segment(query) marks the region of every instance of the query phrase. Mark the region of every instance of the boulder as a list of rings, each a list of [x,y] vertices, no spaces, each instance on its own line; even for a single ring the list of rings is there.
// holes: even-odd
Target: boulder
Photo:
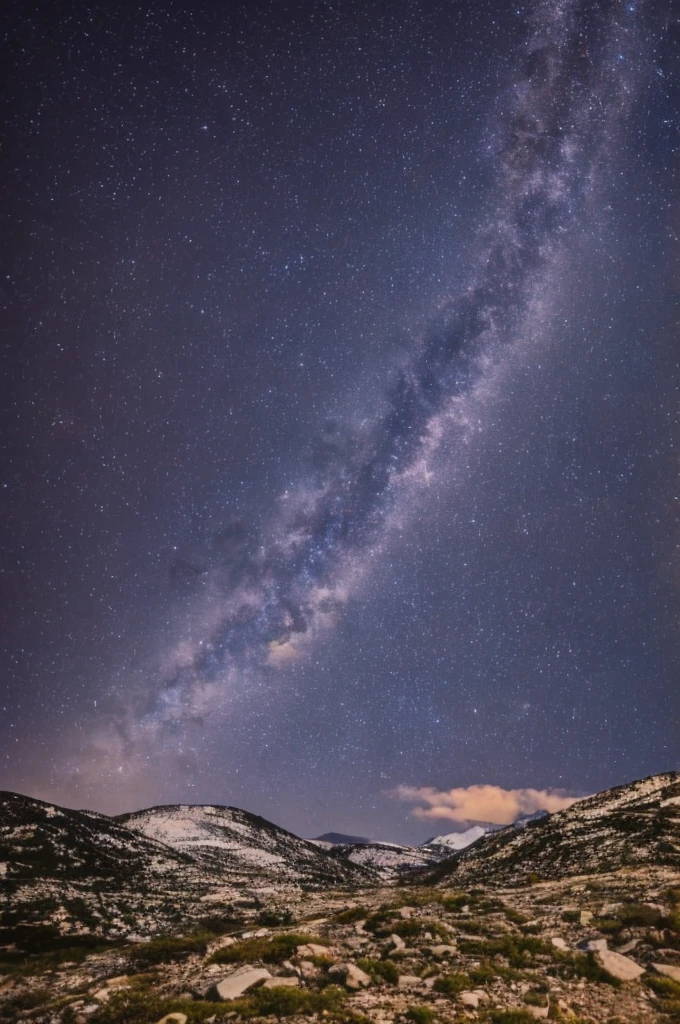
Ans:
[[[328,956],[329,952],[328,948],[319,944],[313,943],[309,943],[297,947],[296,954],[301,957],[306,958],[317,956]]]
[[[298,976],[279,976],[267,979],[264,983],[262,987],[266,989],[280,987],[299,987],[300,983]]]
[[[188,1018],[186,1014],[179,1012],[173,1012],[164,1016],[157,1024],[187,1024]]]
[[[582,950],[594,952],[600,950],[600,951],[609,949],[607,939],[603,938],[598,939],[591,939],[582,941],[578,944],[578,948]]]
[[[320,970],[317,966],[310,961],[302,960],[299,966],[299,969],[301,977],[306,980],[311,980],[319,976]]]
[[[261,984],[272,977],[269,971],[263,968],[257,968],[250,965],[244,965],[224,978],[216,984],[215,988],[218,998],[223,1001],[229,1001],[244,995],[248,990]]]
[[[561,937],[557,936],[553,936],[549,939],[554,948],[565,951],[568,949],[568,945],[566,941]]]
[[[589,925],[593,918],[593,912],[586,910],[581,910],[579,918],[579,923],[583,926]]]
[[[676,982],[680,982],[680,967],[664,964],[653,963],[651,966],[656,973],[669,978]]]
[[[416,976],[404,975],[400,975],[398,979],[398,988],[412,988],[421,986],[423,984],[422,979]]]
[[[463,991],[459,993],[459,998],[462,1004],[467,1007],[473,1009],[477,1009],[479,1006],[479,996],[474,991]]]
[[[401,950],[405,949],[406,945],[402,938],[396,934],[392,934],[389,940],[391,944],[393,949],[397,950]]]
[[[456,945],[444,944],[432,946],[430,952],[439,959],[446,958],[456,954],[458,951]]]
[[[371,977],[353,963],[334,964],[329,970],[329,975],[341,977],[346,987],[351,990],[357,990],[368,987],[371,983]]]
[[[644,968],[631,959],[608,949],[595,951],[595,958],[598,964],[611,975],[621,981],[633,981],[640,977],[644,972]]]

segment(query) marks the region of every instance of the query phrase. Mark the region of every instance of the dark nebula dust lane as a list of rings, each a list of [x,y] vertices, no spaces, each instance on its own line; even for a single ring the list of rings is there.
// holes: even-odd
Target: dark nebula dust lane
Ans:
[[[9,4],[3,109],[9,143],[0,154],[6,400],[2,448],[3,620],[8,684],[0,708],[3,786],[61,802],[122,811],[142,802],[211,801],[242,805],[304,833],[338,831],[425,839],[413,794],[444,808],[453,793],[484,785],[553,802],[676,766],[679,569],[677,286],[678,282],[678,16],[663,0],[532,0],[519,4],[397,0],[390,4],[254,3],[92,7]]]

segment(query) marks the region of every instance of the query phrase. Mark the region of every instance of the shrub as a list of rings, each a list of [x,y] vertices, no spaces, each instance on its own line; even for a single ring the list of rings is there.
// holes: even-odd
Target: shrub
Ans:
[[[319,945],[328,945],[327,940],[305,934],[290,933],[269,937],[244,939],[232,945],[216,951],[210,959],[209,963],[233,963],[257,960],[267,963],[280,963],[295,954],[297,946],[312,943]]]
[[[451,912],[460,912],[469,902],[469,897],[467,893],[463,891],[456,891],[454,890],[443,897],[441,901],[443,908]]]
[[[369,912],[364,906],[357,906],[346,909],[335,916],[335,922],[342,924],[349,924],[364,919],[368,916]]]
[[[264,911],[257,917],[257,923],[265,927],[289,926],[294,923],[293,915],[289,909],[285,909],[278,911],[274,910]]]
[[[396,964],[390,960],[359,959],[356,964],[374,979],[381,979],[391,984],[398,984],[399,972]]]
[[[435,1015],[432,1009],[423,1005],[419,1006],[414,1006],[407,1009],[405,1016],[415,1024],[434,1024]]]
[[[468,976],[461,973],[453,973],[439,976],[433,985],[434,990],[452,998],[462,991],[468,988],[470,984]]]
[[[126,949],[126,953],[135,966],[145,967],[182,958],[194,953],[204,954],[208,944],[215,936],[211,933],[198,933],[193,935],[181,936],[159,936],[146,943],[140,943]]]

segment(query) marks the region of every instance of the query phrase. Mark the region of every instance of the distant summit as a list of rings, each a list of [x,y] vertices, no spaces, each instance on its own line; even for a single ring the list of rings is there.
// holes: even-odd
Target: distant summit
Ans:
[[[336,845],[347,845],[368,844],[373,841],[365,837],[360,837],[333,832],[328,832],[317,837],[312,841],[324,842]]]

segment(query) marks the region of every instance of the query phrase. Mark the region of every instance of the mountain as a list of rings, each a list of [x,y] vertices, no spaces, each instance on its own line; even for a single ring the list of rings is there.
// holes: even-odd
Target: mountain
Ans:
[[[370,881],[370,876],[363,877],[309,841],[298,837],[263,818],[237,808],[211,805],[168,805],[117,816],[116,820],[135,832],[169,847],[208,869],[231,877],[261,879],[266,876],[301,884],[340,885],[350,882]]]
[[[539,879],[559,879],[576,875],[613,872],[621,869],[648,866],[680,869],[680,772],[668,772],[616,787],[579,801],[566,809],[528,822],[521,828],[510,826],[483,836],[471,846],[438,865],[429,875],[432,882],[455,876],[456,884],[482,881],[486,884],[518,885]]]
[[[361,867],[339,859],[263,819],[234,808],[177,806],[151,809],[113,818],[96,812],[71,810],[16,794],[0,792],[0,930],[20,926],[48,928],[63,934],[126,935],[176,929],[180,924],[216,915],[230,919],[238,908],[271,899],[285,900],[306,891],[371,884],[376,875]]]
[[[367,844],[372,841],[365,837],[352,836],[334,832],[328,832],[316,838],[313,842],[321,842],[333,845],[348,845]]]
[[[431,853],[433,859],[439,860],[450,857],[453,852],[464,849],[495,828],[497,826],[477,824],[459,833],[451,833],[435,837],[429,840],[420,847],[421,850]]]

